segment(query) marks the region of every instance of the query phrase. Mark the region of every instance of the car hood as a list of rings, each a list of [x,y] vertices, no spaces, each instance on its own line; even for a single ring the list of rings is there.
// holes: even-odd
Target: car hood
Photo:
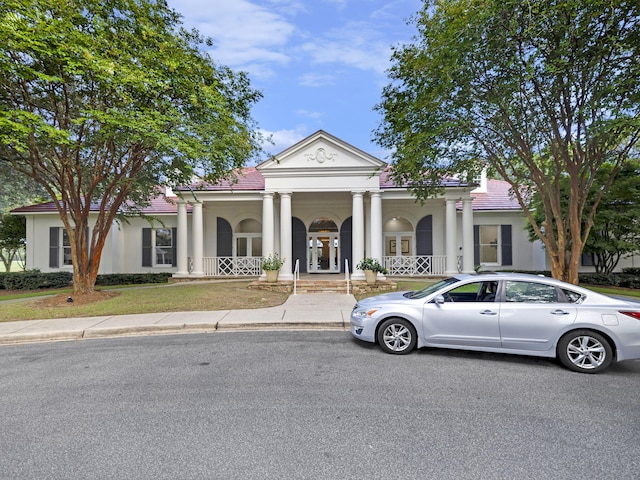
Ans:
[[[402,303],[411,300],[404,295],[408,292],[404,291],[402,292],[396,292],[384,294],[366,298],[359,301],[357,305],[364,306],[368,306],[380,304],[398,303]]]

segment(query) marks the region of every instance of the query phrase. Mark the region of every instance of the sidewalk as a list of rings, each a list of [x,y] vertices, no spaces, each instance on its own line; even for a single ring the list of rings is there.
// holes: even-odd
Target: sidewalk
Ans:
[[[339,294],[301,294],[290,296],[281,306],[258,309],[156,313],[76,318],[33,320],[10,322],[0,322],[0,344],[7,344],[121,336],[227,331],[232,330],[265,329],[348,329],[350,313],[356,301],[353,295]]]

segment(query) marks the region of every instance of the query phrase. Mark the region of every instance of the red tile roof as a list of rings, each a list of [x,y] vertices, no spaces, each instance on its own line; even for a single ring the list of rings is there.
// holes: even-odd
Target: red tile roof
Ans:
[[[178,191],[252,191],[259,192],[264,190],[265,185],[264,178],[259,170],[254,167],[245,168],[233,178],[223,180],[215,184],[194,183],[190,186],[177,188]],[[510,185],[502,180],[487,180],[487,193],[473,193],[473,209],[477,211],[488,210],[516,210],[520,208],[516,200],[509,195]],[[162,195],[152,199],[149,206],[142,210],[147,214],[169,214],[176,213],[177,209],[175,202],[175,197],[167,199]],[[54,202],[45,203],[17,208],[11,211],[16,214],[31,213],[57,213]],[[390,176],[390,168],[388,167],[380,174],[380,190],[402,189],[407,187],[395,185]],[[444,179],[443,186],[462,186],[457,179]],[[94,211],[99,208],[97,204],[91,206]]]
[[[511,188],[510,184],[503,180],[491,179],[487,179],[487,193],[472,193],[473,201],[473,211],[499,210],[522,210],[516,199],[510,194]]]

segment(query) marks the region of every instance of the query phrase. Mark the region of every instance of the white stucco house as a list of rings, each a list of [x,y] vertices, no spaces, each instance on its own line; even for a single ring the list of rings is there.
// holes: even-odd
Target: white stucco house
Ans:
[[[196,278],[226,276],[261,276],[261,257],[277,252],[286,259],[279,278],[292,279],[296,267],[300,273],[343,274],[351,270],[353,280],[364,276],[353,267],[364,257],[375,257],[389,269],[389,276],[438,276],[459,272],[473,272],[477,265],[490,269],[544,270],[548,266],[540,243],[528,241],[522,210],[510,196],[507,182],[482,178],[477,185],[470,186],[453,179],[446,181],[444,194],[421,205],[406,189],[392,184],[386,163],[323,131],[318,131],[256,167],[244,168],[233,180],[214,184],[193,184],[155,199],[145,213],[163,221],[152,224],[140,218],[132,218],[129,223],[114,223],[103,252],[99,273],[172,272],[176,278]],[[46,203],[13,210],[27,218],[27,267],[48,271],[70,269],[70,252],[64,228],[52,204]]]

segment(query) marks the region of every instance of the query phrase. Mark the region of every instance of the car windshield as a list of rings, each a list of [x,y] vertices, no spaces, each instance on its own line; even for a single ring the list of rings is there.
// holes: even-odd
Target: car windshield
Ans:
[[[413,292],[409,292],[407,296],[408,298],[415,299],[423,298],[447,286],[459,281],[458,278],[450,277],[429,285],[422,289]]]

